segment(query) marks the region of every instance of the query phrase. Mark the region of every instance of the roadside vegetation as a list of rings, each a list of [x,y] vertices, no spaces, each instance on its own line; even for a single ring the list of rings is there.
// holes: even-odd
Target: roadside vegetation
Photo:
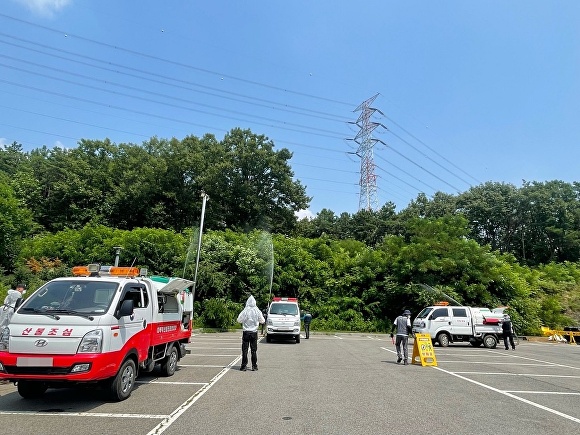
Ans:
[[[74,150],[40,148],[26,153],[18,143],[0,148],[0,298],[19,281],[33,289],[55,277],[67,274],[73,265],[95,262],[111,264],[116,246],[122,246],[121,263],[147,267],[151,273],[193,278],[202,192],[209,194],[196,290],[196,326],[231,328],[248,295],[253,293],[260,307],[265,307],[270,295],[298,297],[301,305],[313,314],[312,329],[388,333],[393,319],[406,308],[416,314],[423,307],[448,296],[466,305],[486,307],[509,306],[515,325],[522,334],[539,334],[541,325],[555,328],[580,324],[580,184],[559,181],[523,183],[521,187],[489,181],[456,196],[437,192],[431,199],[421,194],[400,212],[389,202],[379,210],[337,214],[323,209],[314,219],[297,221],[293,213],[309,206],[305,187],[293,178],[288,149],[275,150],[272,142],[247,130],[234,129],[220,141],[210,135],[167,140],[154,138],[140,145],[83,139]]]

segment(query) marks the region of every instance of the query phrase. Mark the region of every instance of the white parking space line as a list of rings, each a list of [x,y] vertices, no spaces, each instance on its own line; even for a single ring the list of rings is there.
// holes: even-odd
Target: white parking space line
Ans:
[[[235,359],[229,365],[222,370],[213,378],[212,378],[208,384],[197,391],[187,399],[173,412],[148,433],[147,435],[157,435],[162,433],[168,428],[186,411],[198,400],[217,382],[229,371],[232,366],[238,363],[241,359],[241,354]]]
[[[516,373],[494,372],[482,372],[456,371],[453,373],[460,374],[485,375],[491,375],[498,376],[496,375],[513,376],[536,377],[562,378],[580,378],[580,376],[572,375],[564,375],[542,374],[528,374]]]
[[[496,354],[504,356],[518,359],[522,359],[530,361],[539,362],[553,366],[568,368],[576,370],[580,370],[580,367],[571,366],[542,360],[516,355],[512,353],[507,355],[503,352],[497,351],[491,351]]]
[[[197,354],[191,353],[190,356],[199,357],[235,357],[239,355],[235,355],[217,354]]]
[[[179,385],[207,385],[207,383],[201,382],[182,382],[176,381],[178,382],[166,381],[159,381],[154,380],[150,381],[136,381],[136,383],[143,384],[158,384]]]
[[[336,335],[332,336],[337,339],[338,339],[342,340],[343,338]]]
[[[76,413],[66,412],[51,413],[47,412],[21,411],[0,411],[0,415],[15,415],[38,416],[56,416],[60,417],[64,416],[75,417],[84,417],[119,418],[153,419],[161,419],[168,418],[168,415],[141,414],[109,413],[102,413],[80,412]]]
[[[191,343],[202,343],[214,342],[219,343],[238,342],[241,338],[241,333],[239,337],[239,338],[216,339],[210,338],[201,337],[200,336],[198,340],[191,340],[190,344]]]
[[[212,368],[224,368],[228,366],[222,365],[210,365],[192,364],[179,364],[179,367],[193,367]]]
[[[580,393],[576,392],[558,392],[538,391],[526,391],[508,390],[504,390],[504,392],[518,394],[536,394],[557,395],[580,395]]]
[[[539,364],[541,363],[524,363],[513,361],[515,362],[499,362],[481,361],[477,361],[445,360],[438,360],[439,363],[450,363],[471,364],[494,365],[505,365],[528,366],[551,367],[554,365],[547,363]]]
[[[219,343],[214,341],[210,342],[205,341],[193,342],[186,345],[186,348],[189,349],[197,348],[199,346],[231,346],[237,346],[241,344],[241,338],[240,336],[240,340],[236,340],[235,342],[219,342]]]
[[[490,358],[497,358],[497,356],[493,354],[483,354],[480,352],[475,352],[471,354],[463,353],[463,351],[460,355],[462,357],[476,357],[485,358],[489,357]],[[447,356],[456,357],[460,354],[456,353],[449,353],[437,352],[436,350],[436,356]]]
[[[519,401],[543,410],[551,413],[580,424],[580,419],[556,410],[537,403],[520,397],[506,391],[500,390],[491,386],[468,378],[447,370],[443,369],[439,367],[433,367],[433,369],[441,371],[450,375],[482,387]]]

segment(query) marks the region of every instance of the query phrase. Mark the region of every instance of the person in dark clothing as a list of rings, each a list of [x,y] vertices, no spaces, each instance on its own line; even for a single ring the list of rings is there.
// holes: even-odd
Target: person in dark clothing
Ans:
[[[265,327],[267,320],[267,315],[268,309],[264,309],[263,311],[262,309],[262,314],[264,318],[264,323],[261,324],[261,334],[262,336],[266,335],[264,333]]]
[[[408,336],[411,330],[412,326],[410,320],[411,312],[408,310],[404,310],[403,314],[395,319],[394,324],[396,328],[396,341],[397,361],[397,365],[403,360],[404,365],[408,365]]]
[[[515,350],[515,345],[513,337],[513,329],[511,320],[510,316],[506,313],[503,318],[502,323],[502,328],[505,350],[509,350],[508,339],[511,346],[512,350]]]
[[[306,310],[304,316],[303,320],[305,333],[305,338],[309,340],[309,336],[310,324],[312,320],[312,315],[307,311]]]

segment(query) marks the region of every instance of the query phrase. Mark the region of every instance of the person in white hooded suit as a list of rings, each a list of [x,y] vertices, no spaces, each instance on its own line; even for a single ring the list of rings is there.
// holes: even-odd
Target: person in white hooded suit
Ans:
[[[242,324],[243,328],[242,343],[242,358],[240,370],[245,371],[247,370],[248,360],[248,347],[251,349],[251,355],[252,371],[258,371],[257,360],[257,349],[258,327],[265,322],[264,316],[256,304],[255,298],[250,295],[246,302],[245,307],[239,315],[238,314],[237,322]]]
[[[17,302],[22,297],[22,293],[17,290],[9,289],[7,295],[4,300],[4,304],[0,308],[0,330],[8,325],[15,310]]]

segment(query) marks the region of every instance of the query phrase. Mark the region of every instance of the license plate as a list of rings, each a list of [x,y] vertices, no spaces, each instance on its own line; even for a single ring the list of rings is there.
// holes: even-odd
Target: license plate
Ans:
[[[45,358],[23,357],[18,357],[16,362],[17,367],[53,367],[53,358]]]

